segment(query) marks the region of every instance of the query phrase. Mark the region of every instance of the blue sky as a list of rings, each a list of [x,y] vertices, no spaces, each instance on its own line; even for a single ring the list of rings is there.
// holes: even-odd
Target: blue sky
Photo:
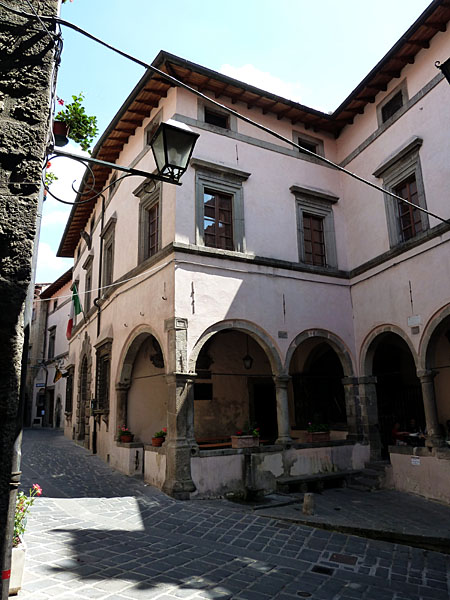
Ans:
[[[173,0],[162,2],[151,0],[75,0],[63,4],[60,16],[143,61],[151,62],[161,49],[323,111],[334,110],[349,94],[411,25],[429,4],[428,0],[294,0],[226,0]],[[70,100],[71,95],[85,92],[87,113],[97,115],[100,133],[105,129],[143,73],[143,69],[68,28],[62,27],[64,44],[57,88],[58,97]],[[70,209],[52,199],[45,201],[36,281],[52,281],[71,266],[71,260],[54,258]],[[82,173],[74,167],[75,163],[59,159],[54,161],[53,170],[60,178],[55,185],[66,200],[71,197],[66,184],[80,179]]]

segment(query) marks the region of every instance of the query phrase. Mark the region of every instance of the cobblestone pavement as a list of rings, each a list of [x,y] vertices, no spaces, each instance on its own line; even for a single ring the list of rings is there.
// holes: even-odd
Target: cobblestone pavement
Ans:
[[[190,600],[229,599],[252,600],[310,598],[321,600],[448,600],[449,556],[417,548],[371,540],[280,521],[220,500],[178,502],[140,481],[116,473],[100,460],[54,431],[25,431],[23,450],[23,485],[25,489],[35,482],[42,486],[44,494],[34,505],[26,536],[27,552],[25,581],[19,599],[43,600],[50,598],[73,600],[92,598],[115,600],[129,599]]]

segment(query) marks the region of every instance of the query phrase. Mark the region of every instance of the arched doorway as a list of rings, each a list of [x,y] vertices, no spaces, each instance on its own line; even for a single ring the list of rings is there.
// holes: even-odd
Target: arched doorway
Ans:
[[[271,364],[265,351],[256,338],[242,331],[231,329],[225,329],[215,333],[205,343],[198,354],[195,366],[197,376],[194,386],[194,428],[196,440],[200,445],[206,440],[227,438],[250,425],[260,427],[260,440],[264,443],[273,443],[278,436],[276,395]]]
[[[141,332],[133,340],[127,350],[122,367],[119,385],[122,390],[118,395],[117,420],[117,426],[126,425],[142,443],[150,443],[155,432],[167,426],[167,406],[168,394],[165,376],[165,363],[161,347],[155,336],[148,332]]]
[[[346,439],[348,431],[345,388],[342,382],[346,374],[341,360],[336,351],[326,339],[319,337],[306,337],[299,343],[292,355],[289,366],[289,373],[292,379],[292,387],[290,395],[290,399],[293,428],[297,433],[295,437],[301,438],[310,423],[329,425],[333,439]]]
[[[388,458],[388,446],[395,442],[391,434],[395,423],[399,423],[401,431],[408,431],[410,422],[413,418],[421,429],[425,429],[425,419],[420,381],[417,376],[415,360],[407,343],[398,334],[391,332],[385,332],[376,337],[369,348],[369,354],[372,364],[370,373],[376,377],[377,406],[382,458]]]
[[[442,438],[450,438],[450,403],[448,399],[448,391],[450,387],[450,306],[445,307],[436,318],[432,320],[428,327],[422,343],[423,345],[422,358],[421,362],[427,372],[431,372],[434,391],[434,400],[439,433]]]

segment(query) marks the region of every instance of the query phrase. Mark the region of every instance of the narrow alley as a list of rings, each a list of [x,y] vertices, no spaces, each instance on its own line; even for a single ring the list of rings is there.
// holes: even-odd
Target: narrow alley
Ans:
[[[70,600],[92,598],[113,600],[126,599],[193,599],[292,600],[296,598],[347,600],[358,598],[366,600],[447,600],[449,556],[441,553],[327,531],[259,515],[245,507],[222,500],[177,502],[139,480],[124,476],[112,470],[97,457],[52,430],[27,430],[24,435],[22,488],[26,490],[35,482],[42,486],[44,495],[34,504],[26,535],[27,551],[25,581],[18,598],[38,600],[57,598]]]

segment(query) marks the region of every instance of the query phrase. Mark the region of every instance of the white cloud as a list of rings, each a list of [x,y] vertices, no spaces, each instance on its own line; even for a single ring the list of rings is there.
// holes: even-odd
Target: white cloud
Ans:
[[[220,69],[220,73],[247,83],[254,86],[283,97],[297,102],[301,102],[305,91],[299,83],[285,81],[266,72],[258,69],[253,64],[247,64],[240,67],[236,67],[228,64],[223,64]]]
[[[73,263],[73,259],[67,258],[57,258],[55,250],[47,243],[40,241],[38,251],[38,261],[36,277],[36,282],[46,283],[50,283],[56,280],[61,275],[71,267]]]
[[[60,202],[48,194],[43,207],[37,267],[36,281],[43,282],[53,282],[73,264],[73,259],[67,259],[57,258],[56,255],[72,206]],[[53,157],[51,161],[50,171],[59,178],[50,187],[51,192],[60,199],[70,203],[75,201],[76,193],[72,188],[78,189],[86,167],[75,160],[63,157]],[[88,156],[78,146],[71,144],[64,149],[80,156]]]

